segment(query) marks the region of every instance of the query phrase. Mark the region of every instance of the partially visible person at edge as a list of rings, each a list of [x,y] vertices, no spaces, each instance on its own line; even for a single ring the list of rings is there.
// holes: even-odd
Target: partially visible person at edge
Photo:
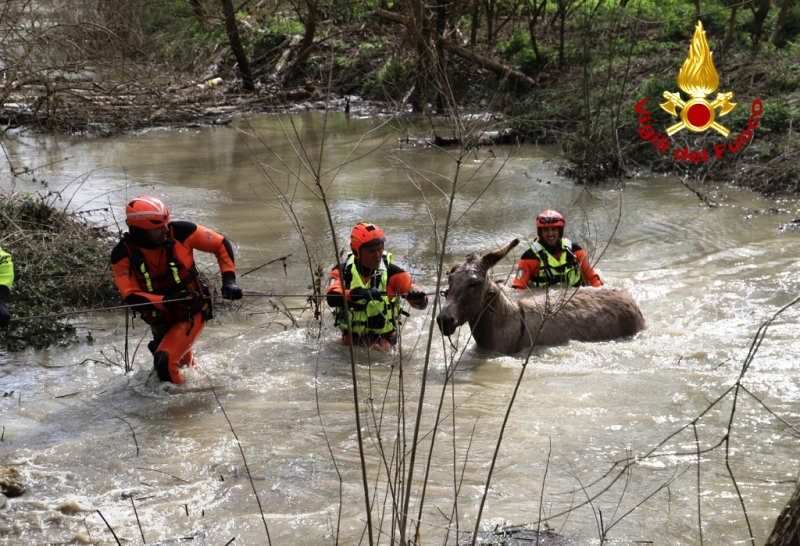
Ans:
[[[536,224],[538,237],[523,254],[518,263],[517,273],[512,286],[517,289],[540,288],[558,285],[601,287],[602,283],[599,277],[590,264],[584,250],[578,245],[563,236],[565,223],[563,216],[555,210],[545,210],[536,218]]]
[[[343,345],[359,344],[379,350],[388,351],[397,344],[397,330],[400,312],[399,296],[404,296],[413,308],[423,310],[428,304],[426,293],[413,284],[409,274],[393,262],[393,255],[384,251],[385,234],[378,226],[366,222],[356,225],[351,231],[350,252],[344,262],[335,266],[330,272],[327,290],[327,304],[334,309],[335,325],[343,331],[342,341]],[[345,303],[349,312],[352,331],[348,329],[347,317],[344,309]]]
[[[213,317],[208,288],[200,282],[193,255],[195,249],[214,254],[217,258],[223,282],[221,291],[223,298],[236,300],[242,298],[242,291],[236,284],[234,257],[230,242],[223,236],[209,229],[187,221],[172,221],[165,205],[157,198],[144,195],[133,199],[126,205],[126,222],[129,229],[112,251],[111,258],[113,271],[118,289],[127,304],[148,304],[133,308],[151,328],[153,340],[147,345],[154,357],[154,367],[160,380],[179,384],[183,382],[178,368],[185,365],[198,366],[191,348],[208,320]]]
[[[12,259],[11,255],[0,248],[0,328],[6,328],[10,324],[11,317],[6,305],[14,279],[14,272]]]

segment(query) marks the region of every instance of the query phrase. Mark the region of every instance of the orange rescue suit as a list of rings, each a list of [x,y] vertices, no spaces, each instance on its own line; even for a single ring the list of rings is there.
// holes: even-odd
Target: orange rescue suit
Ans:
[[[210,316],[210,300],[204,300],[201,308],[191,306],[191,302],[165,307],[163,301],[165,297],[187,289],[209,295],[198,279],[193,253],[194,249],[215,254],[224,281],[227,276],[235,277],[235,267],[232,248],[227,239],[214,231],[191,222],[176,221],[169,224],[169,232],[166,242],[153,248],[136,245],[127,233],[112,250],[111,259],[115,282],[126,303],[131,304],[151,303],[136,308],[143,320],[150,325],[155,339],[149,346],[155,357],[157,370],[160,357],[167,360],[168,379],[177,384],[183,383],[177,368],[179,364],[194,364],[191,346],[204,328],[205,322]]]

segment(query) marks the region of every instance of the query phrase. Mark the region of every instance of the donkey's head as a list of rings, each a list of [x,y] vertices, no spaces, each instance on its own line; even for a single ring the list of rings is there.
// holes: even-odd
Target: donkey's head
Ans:
[[[479,316],[484,309],[487,294],[494,285],[489,276],[489,272],[493,266],[506,256],[509,251],[519,244],[519,239],[515,239],[507,245],[491,252],[481,257],[474,253],[468,254],[465,262],[455,264],[448,272],[448,288],[445,292],[446,302],[436,320],[442,334],[446,336],[452,335],[459,326]]]

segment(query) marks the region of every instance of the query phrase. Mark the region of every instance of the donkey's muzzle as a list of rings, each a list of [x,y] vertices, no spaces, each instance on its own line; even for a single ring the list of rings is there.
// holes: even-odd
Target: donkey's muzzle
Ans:
[[[436,321],[441,333],[445,336],[449,336],[453,334],[457,327],[457,322],[454,316],[446,310],[442,310],[438,316],[436,317]]]

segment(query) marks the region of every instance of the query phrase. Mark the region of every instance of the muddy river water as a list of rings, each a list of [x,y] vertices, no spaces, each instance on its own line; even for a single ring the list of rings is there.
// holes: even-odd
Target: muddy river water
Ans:
[[[800,432],[800,342],[796,337],[800,308],[791,305],[770,324],[737,389],[733,390],[759,326],[797,296],[800,233],[790,228],[800,209],[796,199],[768,200],[725,186],[702,188],[718,206],[706,208],[676,177],[642,177],[586,189],[556,174],[557,151],[532,146],[487,148],[459,159],[455,151],[398,145],[398,122],[301,113],[290,118],[260,117],[223,127],[161,131],[103,139],[18,136],[3,140],[14,166],[42,167],[35,180],[2,178],[3,189],[62,190],[61,206],[83,211],[109,226],[123,217],[125,198],[145,193],[160,196],[176,219],[187,219],[223,232],[234,242],[239,275],[287,255],[238,279],[246,293],[290,294],[280,299],[248,296],[234,310],[221,307],[195,346],[200,369],[183,371],[185,385],[159,384],[143,344],[127,374],[122,359],[126,334],[124,312],[95,313],[71,320],[93,343],[0,356],[0,466],[14,471],[27,490],[23,496],[0,499],[0,544],[114,544],[123,544],[368,544],[365,480],[370,502],[373,543],[398,541],[408,474],[412,474],[407,525],[426,546],[467,540],[482,504],[481,529],[539,523],[581,544],[693,544],[749,544],[763,544],[798,479]],[[585,248],[608,286],[628,290],[640,304],[649,328],[631,339],[534,349],[527,367],[524,355],[504,356],[476,351],[465,325],[452,345],[430,326],[432,311],[411,311],[402,328],[402,352],[379,356],[360,349],[354,354],[366,481],[361,472],[350,352],[340,345],[326,306],[320,326],[304,297],[320,269],[326,273],[336,260],[326,212],[311,174],[320,171],[339,248],[347,246],[349,230],[357,221],[373,221],[387,232],[387,249],[432,294],[453,181],[458,176],[443,261],[448,267],[469,252],[487,253],[517,237],[529,240],[535,235],[534,217],[541,209],[556,208],[567,218],[566,235]],[[524,370],[487,492],[484,488],[511,396]],[[523,245],[493,270],[499,280],[511,275]],[[138,318],[128,333],[131,350],[149,333]],[[197,255],[205,272],[218,274],[213,256]],[[420,423],[416,450],[412,442],[418,414]]]

